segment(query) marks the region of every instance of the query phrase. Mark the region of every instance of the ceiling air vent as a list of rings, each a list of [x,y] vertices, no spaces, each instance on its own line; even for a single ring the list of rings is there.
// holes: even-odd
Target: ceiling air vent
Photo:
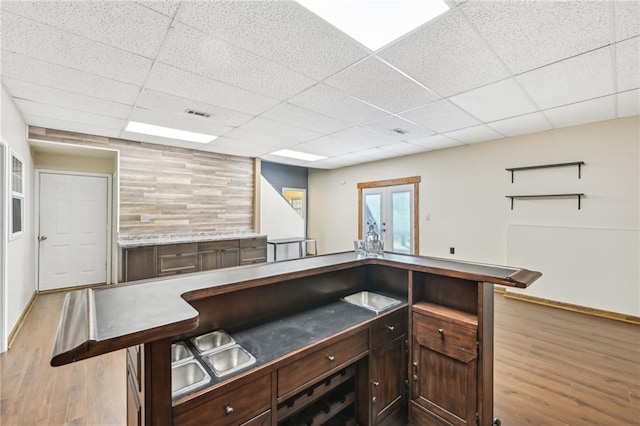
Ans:
[[[186,109],[185,112],[187,114],[196,116],[204,118],[210,118],[212,114],[195,110],[191,109]]]
[[[390,129],[390,133],[391,132],[401,135],[404,135],[410,132],[401,128],[393,128],[395,129]]]

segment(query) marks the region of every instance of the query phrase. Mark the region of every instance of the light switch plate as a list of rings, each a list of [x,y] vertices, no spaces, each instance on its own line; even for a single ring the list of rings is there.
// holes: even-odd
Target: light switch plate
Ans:
[[[148,223],[150,222],[150,218],[148,214],[141,214],[140,217],[140,222],[143,223]]]

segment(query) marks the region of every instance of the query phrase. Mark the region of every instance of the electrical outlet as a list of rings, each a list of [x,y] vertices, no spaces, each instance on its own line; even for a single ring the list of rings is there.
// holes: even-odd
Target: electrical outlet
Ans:
[[[449,252],[451,254],[455,254],[455,249],[454,247],[450,247]]]
[[[140,217],[140,222],[143,223],[148,223],[150,222],[150,218],[148,214],[141,214]]]

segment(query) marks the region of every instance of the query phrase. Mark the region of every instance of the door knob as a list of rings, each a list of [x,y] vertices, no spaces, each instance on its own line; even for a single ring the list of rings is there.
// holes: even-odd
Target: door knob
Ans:
[[[38,239],[39,241],[43,241],[47,239],[48,237],[46,235],[42,235],[38,237]]]

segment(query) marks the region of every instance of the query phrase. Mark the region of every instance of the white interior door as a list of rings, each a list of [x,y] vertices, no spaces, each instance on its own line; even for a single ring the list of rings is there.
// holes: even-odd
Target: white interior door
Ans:
[[[362,205],[363,218],[362,222],[363,226],[362,235],[365,236],[368,230],[368,224],[374,224],[374,229],[384,243],[384,250],[391,252],[413,254],[413,247],[414,232],[413,225],[414,221],[413,214],[414,210],[413,205],[414,199],[413,192],[414,188],[411,184],[362,189],[362,193],[363,207]]]
[[[106,282],[107,274],[108,197],[108,181],[106,177],[50,173],[40,173],[39,220],[39,290],[48,290]]]
[[[7,350],[7,323],[8,319],[7,314],[7,300],[6,295],[7,291],[6,282],[6,264],[5,260],[7,240],[7,225],[5,209],[6,197],[6,189],[8,182],[8,178],[6,172],[6,147],[0,140],[0,171],[1,181],[0,190],[0,353]]]

